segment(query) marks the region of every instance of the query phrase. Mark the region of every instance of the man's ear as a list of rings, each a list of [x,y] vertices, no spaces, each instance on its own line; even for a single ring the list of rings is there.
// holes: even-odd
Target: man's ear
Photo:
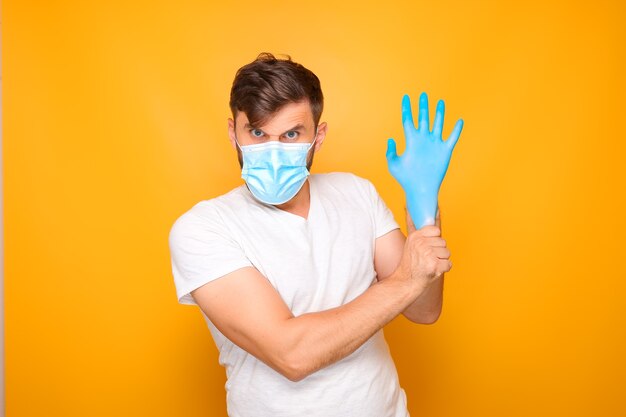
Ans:
[[[316,143],[314,146],[315,153],[316,152],[321,148],[327,132],[327,122],[323,122],[318,125]]]
[[[229,139],[233,148],[237,149],[235,130],[235,123],[233,119],[229,118],[228,119],[228,131]]]

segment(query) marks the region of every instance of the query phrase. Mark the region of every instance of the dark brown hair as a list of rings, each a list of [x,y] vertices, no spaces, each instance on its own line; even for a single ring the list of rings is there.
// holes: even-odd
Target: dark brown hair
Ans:
[[[309,100],[315,125],[318,125],[323,108],[323,95],[318,77],[312,72],[300,64],[292,61],[290,55],[285,59],[277,59],[272,53],[260,53],[254,61],[240,68],[237,72],[231,89],[230,100],[230,106],[234,119],[238,112],[243,110],[252,126],[262,126],[278,111],[287,104],[304,100]]]

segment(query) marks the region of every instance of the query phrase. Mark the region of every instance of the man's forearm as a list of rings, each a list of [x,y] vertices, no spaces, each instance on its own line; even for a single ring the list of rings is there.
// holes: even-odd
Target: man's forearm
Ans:
[[[437,321],[442,311],[443,298],[444,274],[442,274],[440,278],[434,282],[421,293],[419,297],[402,312],[407,319],[416,323],[425,324],[431,324]]]
[[[287,360],[292,370],[291,380],[298,380],[349,355],[409,306],[423,291],[414,281],[403,279],[390,278],[376,283],[358,297],[346,304],[336,308],[315,313],[308,313],[288,320],[285,330],[289,347],[287,351],[291,356]]]

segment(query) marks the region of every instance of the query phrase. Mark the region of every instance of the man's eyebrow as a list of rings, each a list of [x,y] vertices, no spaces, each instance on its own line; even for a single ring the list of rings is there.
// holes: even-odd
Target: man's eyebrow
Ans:
[[[305,130],[305,126],[302,124],[300,123],[289,129],[287,131],[283,132],[283,134],[288,132],[291,131],[301,130]]]
[[[296,125],[282,133],[281,135],[288,132],[292,131],[301,130],[306,130],[305,126],[301,123],[300,123]],[[244,126],[244,129],[251,129],[249,128],[255,129],[259,129],[247,122]]]

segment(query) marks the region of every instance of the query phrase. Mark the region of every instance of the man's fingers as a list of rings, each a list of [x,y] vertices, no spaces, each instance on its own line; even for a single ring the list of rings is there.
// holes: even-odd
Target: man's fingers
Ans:
[[[444,247],[436,247],[433,249],[436,256],[440,259],[449,259],[451,253],[449,249]]]
[[[439,259],[437,263],[436,272],[438,276],[440,276],[444,273],[450,271],[452,267],[452,262],[448,259]]]
[[[426,133],[430,133],[429,123],[429,119],[428,98],[426,92],[422,92],[420,96],[419,105],[419,124],[418,128],[420,132]]]
[[[446,240],[439,236],[435,236],[433,237],[425,237],[425,239],[430,246],[435,247],[445,247],[446,245]]]

